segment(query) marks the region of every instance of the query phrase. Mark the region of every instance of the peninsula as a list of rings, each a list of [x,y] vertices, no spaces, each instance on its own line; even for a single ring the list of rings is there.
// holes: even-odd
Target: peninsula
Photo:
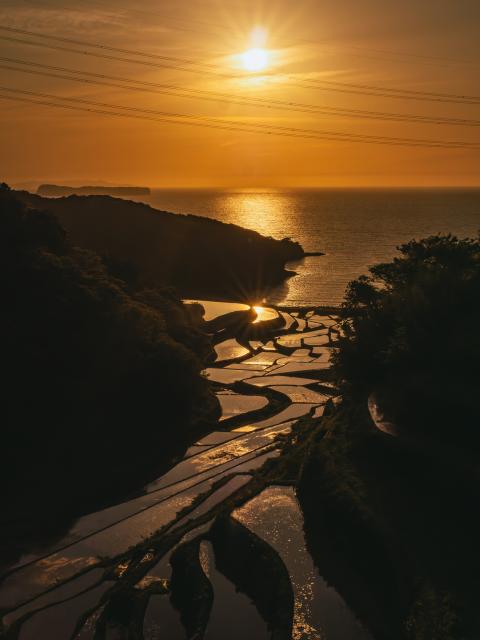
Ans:
[[[123,280],[134,280],[149,286],[165,285],[174,287],[182,297],[196,297],[251,301],[262,300],[270,288],[281,284],[294,273],[286,268],[286,262],[302,259],[306,254],[300,244],[287,238],[278,240],[241,227],[194,215],[182,215],[158,210],[139,202],[99,195],[46,198],[23,191],[15,191],[14,197],[29,208],[51,212],[59,221],[73,244],[100,254],[108,263],[111,270]]]

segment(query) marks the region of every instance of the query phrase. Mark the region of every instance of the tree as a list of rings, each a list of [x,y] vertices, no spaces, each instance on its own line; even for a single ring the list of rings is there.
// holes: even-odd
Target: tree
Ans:
[[[63,229],[51,213],[27,208],[16,200],[13,192],[3,185],[0,189],[0,284],[2,295],[0,330],[3,338],[2,367],[7,374],[2,385],[2,426],[0,437],[3,455],[2,474],[3,487],[7,487],[4,506],[7,513],[32,508],[57,511],[62,502],[66,511],[76,508],[75,496],[84,500],[136,484],[135,473],[145,477],[153,467],[160,468],[175,452],[180,454],[193,438],[197,423],[215,414],[217,403],[201,373],[209,339],[191,325],[189,313],[171,290],[159,290],[146,297],[111,274],[98,254],[71,246]]]
[[[444,438],[466,438],[466,442],[480,444],[480,434],[476,426],[480,413],[476,397],[480,377],[478,364],[480,353],[480,239],[460,239],[451,235],[437,235],[418,241],[414,240],[399,247],[400,255],[390,262],[373,266],[369,277],[363,276],[349,285],[344,306],[349,321],[345,323],[345,335],[336,358],[336,369],[348,392],[361,398],[375,391],[380,395],[394,419],[410,428],[436,434]]]

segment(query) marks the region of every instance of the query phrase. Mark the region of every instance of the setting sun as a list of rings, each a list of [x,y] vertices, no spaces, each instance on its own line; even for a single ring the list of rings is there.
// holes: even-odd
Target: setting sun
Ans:
[[[480,403],[474,400],[480,386],[480,115],[480,0],[120,0],[0,0],[0,273],[3,382],[1,396],[0,640],[228,639],[233,640],[480,640],[479,592],[480,560]]]
[[[252,72],[256,72],[264,70],[267,67],[269,59],[269,55],[267,50],[260,48],[253,48],[248,50],[242,54],[242,60],[243,66],[246,71]]]

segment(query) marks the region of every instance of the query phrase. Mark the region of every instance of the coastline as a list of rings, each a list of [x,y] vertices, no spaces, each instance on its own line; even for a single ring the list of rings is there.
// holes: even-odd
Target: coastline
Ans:
[[[11,192],[27,206],[48,210],[57,216],[73,243],[109,257],[112,266],[120,268],[118,276],[122,277],[122,270],[135,271],[136,277],[150,286],[174,286],[182,297],[243,299],[262,300],[270,289],[284,285],[294,273],[286,269],[287,262],[302,260],[307,255],[300,244],[287,238],[277,240],[233,224],[228,224],[200,216],[179,214],[158,210],[142,202],[107,196],[76,196],[46,198],[26,192]]]

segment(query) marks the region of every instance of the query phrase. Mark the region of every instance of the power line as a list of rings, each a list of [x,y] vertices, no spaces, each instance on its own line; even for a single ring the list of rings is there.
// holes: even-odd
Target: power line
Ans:
[[[325,40],[316,40],[304,38],[298,38],[295,42],[310,44],[329,48],[359,51],[361,57],[385,60],[385,55],[394,56],[396,61],[403,56],[407,58],[407,62],[420,63],[438,66],[446,63],[458,65],[469,65],[478,68],[479,64],[475,61],[444,56],[424,55],[410,52],[389,50],[360,46],[361,45],[330,44]],[[118,5],[114,7],[98,0],[89,0],[89,4],[99,7],[106,11],[116,11],[120,10],[129,12],[158,17],[164,21],[187,23],[199,25],[202,29],[201,33],[215,36],[219,34],[212,31],[205,31],[205,27],[214,27],[224,30],[226,26],[215,22],[183,17],[179,18],[168,14],[142,9]],[[60,9],[75,10],[75,8],[60,5],[44,0],[40,3],[30,0],[22,0],[26,3],[34,6],[45,5]],[[172,30],[200,33],[198,29],[174,26],[169,25]],[[379,55],[366,55],[362,52],[374,53]]]
[[[192,68],[178,66],[178,65],[142,60],[138,60],[88,51],[75,49],[49,43],[37,42],[33,42],[28,40],[0,35],[0,38],[12,42],[24,44],[56,50],[92,57],[120,62],[138,64],[150,67],[183,71],[204,75],[207,74],[214,77],[221,77],[225,79],[230,79],[238,76],[233,76],[208,70],[203,71]],[[285,76],[291,86],[317,90],[321,89],[365,96],[381,97],[434,102],[442,102],[473,105],[480,104],[480,98],[476,101],[456,100],[451,98],[408,96],[397,95],[386,93],[382,93],[371,91],[359,91],[352,89],[344,89],[340,87],[323,87],[316,84],[310,84],[306,81],[300,82],[296,80],[292,81],[289,76]]]
[[[259,107],[305,113],[378,120],[397,121],[428,124],[467,126],[475,127],[480,125],[480,121],[471,119],[394,113],[332,107],[243,96],[236,97],[229,94],[211,91],[145,81],[72,69],[11,58],[0,57],[0,62],[7,62],[22,66],[21,68],[0,64],[3,69],[90,84],[94,84],[136,91],[143,91],[210,101]],[[72,74],[69,76],[22,68],[26,66]],[[78,75],[87,77],[74,77]]]
[[[474,143],[452,141],[400,138],[328,131],[324,131],[275,126],[268,125],[264,123],[240,123],[233,121],[216,119],[206,116],[197,116],[189,114],[175,113],[117,105],[78,98],[66,97],[6,87],[0,87],[0,91],[4,91],[17,94],[15,98],[1,93],[1,97],[9,99],[17,99],[43,105],[99,113],[106,115],[122,116],[166,122],[173,124],[187,124],[223,130],[298,138],[302,138],[326,141],[369,143],[382,144],[396,146],[408,146],[438,148],[480,150],[480,144]],[[67,104],[52,102],[55,100],[67,101]],[[41,100],[32,100],[33,97]]]
[[[450,148],[460,146],[467,148],[480,148],[476,143],[449,141],[425,140],[421,139],[403,138],[357,134],[349,132],[323,131],[282,126],[263,123],[245,123],[223,119],[219,119],[208,116],[168,112],[121,105],[112,105],[108,103],[93,101],[80,98],[73,98],[15,89],[0,87],[1,89],[27,95],[37,96],[42,98],[62,100],[75,103],[90,105],[104,109],[115,109],[135,114],[139,113],[164,118],[175,121],[179,119],[196,121],[217,127],[252,131],[257,133],[265,131],[271,134],[275,134],[322,139],[331,139],[366,142],[376,142],[420,146],[446,146]]]
[[[201,69],[190,68],[168,63],[163,63],[155,61],[139,60],[104,54],[88,51],[69,48],[49,43],[29,41],[24,39],[11,37],[0,35],[1,39],[11,42],[24,44],[51,49],[77,54],[115,61],[138,64],[155,68],[170,69],[178,71],[184,71],[203,75],[207,74],[216,77],[221,77],[225,79],[230,79],[235,76],[228,74]],[[4,28],[0,26],[0,29]]]
[[[129,49],[115,47],[73,39],[39,33],[11,27],[0,26],[0,30],[31,37],[38,37],[59,42],[130,55],[139,56],[150,60],[138,60],[115,57],[102,54],[96,54],[90,51],[79,51],[55,45],[28,41],[1,36],[5,40],[38,46],[44,46],[73,53],[87,55],[126,62],[131,62],[196,73],[207,74],[225,78],[242,77],[237,74],[229,74],[218,71],[216,66],[205,63],[199,63],[193,60],[182,58],[178,58]],[[408,100],[416,100],[462,104],[480,104],[480,96],[476,96],[418,91],[336,81],[311,79],[304,81],[300,81],[287,75],[286,77],[291,83],[304,88],[320,89],[381,97],[396,98]]]
[[[180,58],[136,50],[110,46],[97,43],[92,43],[80,40],[36,32],[29,31],[12,27],[0,26],[0,29],[13,33],[35,37],[43,38],[77,46],[86,46],[128,55],[134,55],[147,58],[190,65],[205,68],[209,68],[216,70],[216,66],[205,62],[201,63],[191,59]],[[230,78],[232,74],[224,74]]]
[[[416,96],[423,96],[435,98],[448,98],[472,101],[475,101],[480,104],[480,96],[473,96],[432,92],[399,89],[374,86],[366,84],[351,83],[329,80],[314,80],[310,79],[309,82],[325,84],[338,87],[351,88],[356,90],[381,91],[388,91],[396,94],[407,93]]]

